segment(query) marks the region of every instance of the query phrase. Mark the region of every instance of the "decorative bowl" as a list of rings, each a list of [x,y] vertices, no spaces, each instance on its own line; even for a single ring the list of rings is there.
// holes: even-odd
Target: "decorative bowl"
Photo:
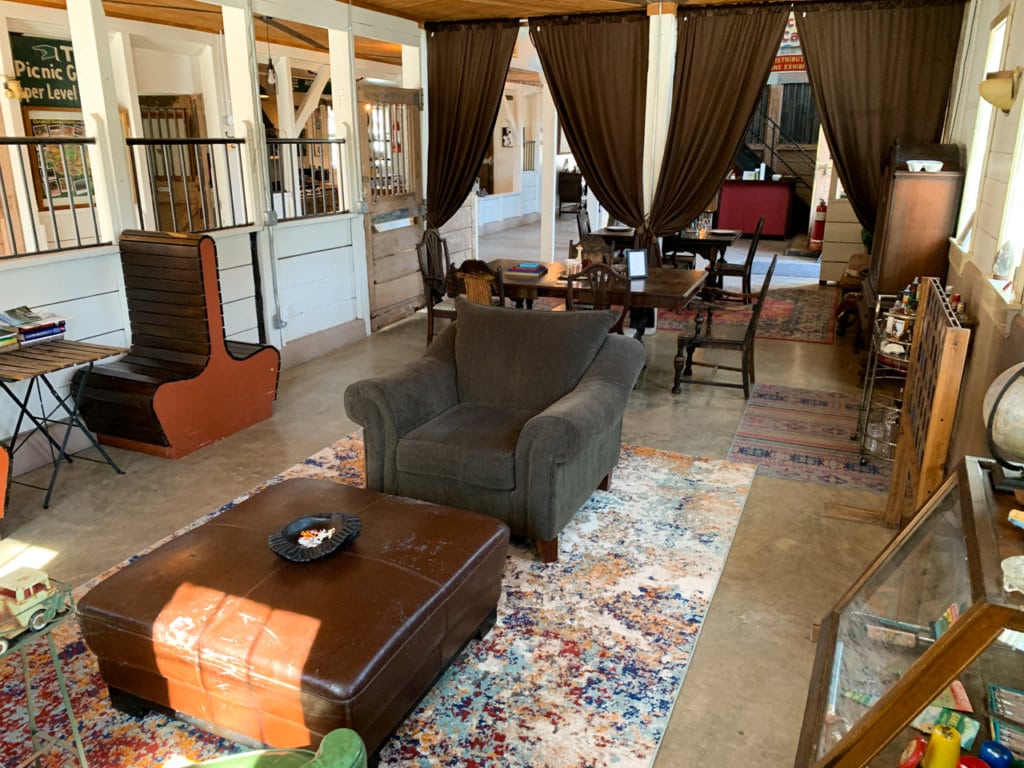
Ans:
[[[361,519],[346,512],[328,515],[313,515],[300,518],[289,523],[281,529],[268,536],[268,545],[275,554],[291,562],[303,563],[322,558],[354,540],[361,530]]]
[[[941,171],[943,166],[943,161],[927,160],[908,160],[906,161],[909,172],[926,172],[933,173]]]

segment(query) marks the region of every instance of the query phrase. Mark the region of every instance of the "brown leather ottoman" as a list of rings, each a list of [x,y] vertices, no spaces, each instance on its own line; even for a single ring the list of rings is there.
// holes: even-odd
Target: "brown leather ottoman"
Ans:
[[[115,705],[178,712],[212,725],[219,732],[238,734],[278,747],[316,745],[329,730],[344,726],[358,731],[373,754],[471,638],[485,634],[493,624],[509,536],[506,525],[482,514],[385,495],[324,480],[292,479],[273,486],[154,550],[94,587],[76,607],[85,641],[96,656]],[[342,511],[360,516],[363,530],[350,546],[311,563],[297,564],[280,559],[267,546],[268,535],[301,516]]]

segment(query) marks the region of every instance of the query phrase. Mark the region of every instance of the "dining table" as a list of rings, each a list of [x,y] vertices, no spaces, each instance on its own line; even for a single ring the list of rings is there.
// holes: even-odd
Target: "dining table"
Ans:
[[[670,269],[657,268],[650,270],[645,278],[632,280],[630,293],[631,309],[663,309],[681,312],[701,290],[709,274],[704,270]],[[493,269],[501,267],[505,297],[513,300],[517,307],[532,307],[533,300],[540,296],[564,298],[567,291],[567,274],[564,262],[530,262],[543,264],[544,272],[538,275],[519,274],[508,269],[523,262],[513,259],[495,259],[487,263]],[[636,338],[642,340],[646,323],[636,323]]]
[[[679,232],[674,236],[673,243],[677,250],[692,253],[701,256],[709,262],[709,272],[715,273],[717,265],[724,261],[727,248],[742,236],[742,232],[738,230],[726,229],[710,229],[703,232],[696,230],[684,230]]]

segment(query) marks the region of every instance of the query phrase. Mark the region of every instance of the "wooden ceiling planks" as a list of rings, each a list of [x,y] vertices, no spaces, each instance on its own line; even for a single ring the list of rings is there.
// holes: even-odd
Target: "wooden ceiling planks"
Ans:
[[[498,18],[525,18],[531,16],[624,11],[647,7],[647,0],[522,0],[516,3],[505,0],[352,0],[356,6],[420,22]]]

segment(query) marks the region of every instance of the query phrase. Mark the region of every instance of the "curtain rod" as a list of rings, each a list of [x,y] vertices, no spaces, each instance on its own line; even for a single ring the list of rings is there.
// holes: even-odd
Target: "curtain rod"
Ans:
[[[677,14],[706,11],[726,11],[733,9],[767,8],[785,6],[792,10],[801,9],[815,9],[842,6],[858,6],[866,8],[878,7],[889,8],[937,6],[966,4],[967,0],[741,0],[737,2],[728,2],[695,4],[679,3]],[[554,14],[549,17],[586,16],[609,14],[606,11],[569,14]],[[530,19],[519,19],[519,27],[529,27]],[[536,16],[534,20],[546,18],[545,16]],[[628,9],[620,13],[632,13]]]

